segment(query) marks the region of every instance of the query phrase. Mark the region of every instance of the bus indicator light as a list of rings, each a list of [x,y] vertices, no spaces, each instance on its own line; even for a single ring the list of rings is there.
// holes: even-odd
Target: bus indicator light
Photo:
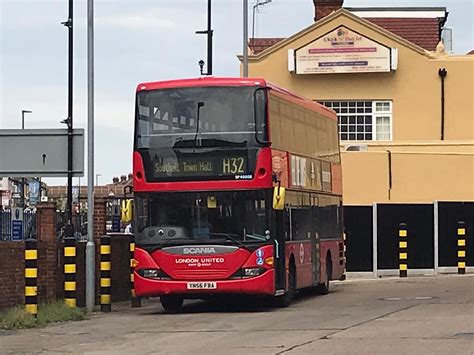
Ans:
[[[265,259],[265,264],[271,266],[273,266],[274,262],[274,258],[273,257],[269,257]]]

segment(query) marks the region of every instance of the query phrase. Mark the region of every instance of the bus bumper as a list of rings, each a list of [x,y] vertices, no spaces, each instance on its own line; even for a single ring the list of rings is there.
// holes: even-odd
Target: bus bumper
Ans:
[[[275,295],[275,273],[272,268],[261,275],[252,278],[225,280],[206,280],[217,284],[215,289],[188,289],[188,283],[197,282],[202,282],[192,280],[186,281],[164,280],[149,279],[142,277],[136,273],[134,275],[134,282],[136,295],[141,297],[146,296],[176,295],[180,295],[186,298],[186,295],[204,295],[227,294],[269,295]]]

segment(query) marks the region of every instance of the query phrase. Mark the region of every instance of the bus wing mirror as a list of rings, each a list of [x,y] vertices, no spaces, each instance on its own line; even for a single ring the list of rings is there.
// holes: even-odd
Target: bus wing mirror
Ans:
[[[266,105],[265,98],[263,100],[263,107],[259,106],[259,102],[258,97],[259,93],[263,93],[265,97],[265,93],[270,89],[267,87],[260,87],[254,90],[254,115],[255,135],[256,141],[260,144],[267,144],[271,143],[267,140],[262,140],[260,136],[259,127],[263,119],[263,127],[261,128],[267,129],[266,120],[267,120],[266,113]],[[264,111],[260,111],[261,108]],[[258,114],[261,113],[261,115]]]
[[[285,188],[281,187],[274,187],[273,196],[273,209],[278,210],[282,210],[284,209],[285,201]]]

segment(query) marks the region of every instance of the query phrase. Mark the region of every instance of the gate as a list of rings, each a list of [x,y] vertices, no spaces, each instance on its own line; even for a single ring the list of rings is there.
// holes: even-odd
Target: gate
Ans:
[[[27,209],[23,211],[23,240],[30,238],[36,239],[36,212]],[[11,233],[12,229],[12,217],[11,210],[0,211],[0,241],[12,241],[12,237]]]

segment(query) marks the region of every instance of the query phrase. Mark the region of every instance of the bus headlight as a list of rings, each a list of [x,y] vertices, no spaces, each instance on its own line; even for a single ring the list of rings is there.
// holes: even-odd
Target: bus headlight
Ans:
[[[157,269],[143,269],[143,276],[147,278],[159,278],[159,270]]]
[[[154,279],[160,279],[167,278],[167,275],[163,273],[163,271],[159,269],[140,269],[137,271],[139,275],[145,278]]]
[[[247,268],[243,269],[245,278],[246,277],[252,277],[260,275],[260,268]]]

